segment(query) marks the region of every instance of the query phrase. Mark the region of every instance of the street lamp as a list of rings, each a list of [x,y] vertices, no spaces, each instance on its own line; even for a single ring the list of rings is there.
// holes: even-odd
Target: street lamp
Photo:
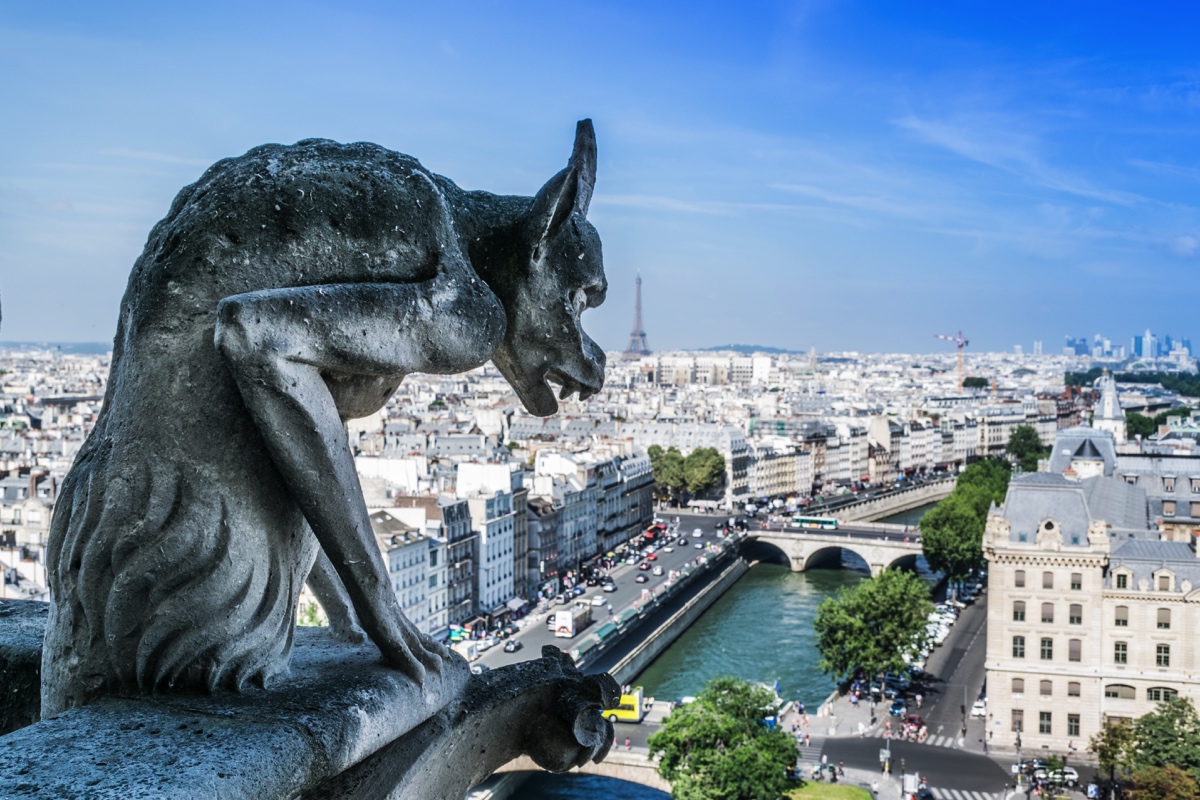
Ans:
[[[1019,720],[1016,724],[1016,736],[1017,766],[1017,775],[1016,782],[1019,787],[1022,775],[1021,768],[1021,732],[1022,724]]]

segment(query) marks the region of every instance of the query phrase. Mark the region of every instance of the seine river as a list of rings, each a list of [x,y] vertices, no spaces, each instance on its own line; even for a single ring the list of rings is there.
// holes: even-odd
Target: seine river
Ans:
[[[870,575],[865,563],[852,556],[844,556],[843,569],[824,569],[795,574],[781,565],[761,564],[750,570],[636,679],[650,697],[669,700],[697,694],[709,679],[726,674],[768,685],[778,684],[782,698],[799,700],[812,710],[835,689],[834,681],[815,667],[818,657],[810,628],[819,603],[840,588],[852,586]],[[612,800],[661,800],[670,796],[650,788],[598,776],[567,775],[563,776],[537,775],[522,787],[519,793],[522,800],[589,800],[598,796]],[[902,524],[916,524],[926,507],[885,520]],[[928,580],[932,577],[920,558],[917,571]]]

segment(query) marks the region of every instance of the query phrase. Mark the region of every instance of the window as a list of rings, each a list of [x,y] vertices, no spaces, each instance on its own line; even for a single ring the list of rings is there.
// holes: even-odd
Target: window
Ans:
[[[1156,646],[1156,665],[1159,667],[1170,667],[1170,645],[1160,644]]]
[[[1136,485],[1138,479],[1136,475],[1126,475],[1125,479],[1128,485]]]
[[[1131,700],[1136,698],[1136,692],[1132,686],[1116,684],[1105,685],[1104,694],[1105,698],[1116,699],[1129,699]]]
[[[1067,736],[1076,737],[1080,736],[1080,714],[1068,714],[1067,719]]]
[[[1025,585],[1025,570],[1016,570],[1014,573],[1015,583],[1016,588],[1023,588]]]
[[[1128,607],[1124,606],[1117,606],[1115,609],[1114,625],[1118,627],[1128,627]]]
[[[1190,512],[1189,516],[1193,518],[1200,517],[1200,502],[1192,501],[1190,504]]]
[[[1080,682],[1068,682],[1068,689],[1067,693],[1068,697],[1080,697],[1081,693],[1081,686]]]
[[[1191,478],[1191,489],[1192,493],[1200,493],[1200,478]]]
[[[1116,642],[1114,645],[1114,663],[1122,665],[1127,664],[1128,650],[1127,642]]]
[[[1170,629],[1171,625],[1171,613],[1169,608],[1161,608],[1157,610],[1157,629]]]
[[[1176,512],[1176,502],[1173,500],[1163,500],[1163,517],[1169,517],[1174,516]]]
[[[1012,693],[1015,695],[1023,694],[1024,690],[1024,678],[1012,678]]]
[[[1044,734],[1052,734],[1052,716],[1051,712],[1044,712],[1039,712],[1039,733]]]
[[[1040,695],[1044,696],[1048,696],[1052,695],[1052,681],[1048,680],[1040,680]]]
[[[1041,607],[1041,619],[1042,623],[1053,623],[1054,619],[1054,603],[1043,603]]]
[[[1164,476],[1162,479],[1163,491],[1167,493],[1173,493],[1175,490],[1175,478],[1173,477]]]
[[[1020,622],[1025,621],[1025,601],[1016,601],[1013,605],[1013,621]]]
[[[1021,636],[1014,636],[1012,642],[1012,654],[1014,658],[1025,658],[1025,637]]]
[[[1147,700],[1154,702],[1166,702],[1175,698],[1179,694],[1176,690],[1165,687],[1152,687],[1147,690]]]
[[[1082,591],[1082,573],[1071,573],[1070,585],[1071,591]]]
[[[1171,576],[1166,574],[1158,575],[1158,591],[1171,591]]]
[[[1077,639],[1069,639],[1069,662],[1081,662],[1081,640]]]
[[[1042,638],[1040,642],[1040,656],[1042,660],[1052,660],[1053,656],[1053,640],[1049,638]]]
[[[1011,713],[1012,731],[1015,732],[1021,732],[1023,729],[1023,709],[1012,709]]]
[[[1043,579],[1042,581],[1043,589],[1053,589],[1053,573],[1048,571],[1043,573]]]
[[[1074,625],[1082,625],[1082,604],[1072,604],[1069,608],[1069,624]]]
[[[1116,575],[1116,588],[1120,589],[1124,589],[1128,588],[1128,575],[1123,573]]]

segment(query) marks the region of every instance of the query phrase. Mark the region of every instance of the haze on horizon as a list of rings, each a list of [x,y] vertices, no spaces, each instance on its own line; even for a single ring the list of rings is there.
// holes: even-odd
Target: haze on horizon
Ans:
[[[368,140],[411,155],[466,188],[530,195],[566,162],[576,119],[595,120],[601,161],[591,217],[603,237],[610,288],[608,303],[585,317],[588,329],[607,350],[623,349],[632,323],[634,276],[642,272],[648,342],[656,351],[742,342],[798,350],[925,353],[953,349],[931,335],[963,330],[977,353],[1043,340],[1046,353],[1060,351],[1064,337],[1101,332],[1120,344],[1145,329],[1195,339],[1190,310],[1200,299],[1200,149],[1200,51],[1193,42],[1200,11],[1188,5],[1085,3],[979,5],[840,2],[659,3],[611,2],[451,2],[398,9],[386,2],[216,3],[67,3],[9,6],[0,20],[0,96],[7,122],[0,129],[0,290],[4,313],[3,340],[111,341],[128,271],[175,194],[212,163],[260,144],[319,136],[345,141]]]

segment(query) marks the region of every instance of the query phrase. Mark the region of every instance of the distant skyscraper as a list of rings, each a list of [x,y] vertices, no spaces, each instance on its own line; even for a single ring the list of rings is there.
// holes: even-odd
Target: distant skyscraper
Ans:
[[[1042,347],[1043,347],[1041,340],[1035,340],[1033,343],[1033,356],[1041,356],[1043,353]]]
[[[647,356],[651,352],[648,346],[646,333],[643,324],[641,289],[642,280],[639,273],[636,279],[635,314],[634,323],[629,342],[625,352],[625,356],[634,357]]]

